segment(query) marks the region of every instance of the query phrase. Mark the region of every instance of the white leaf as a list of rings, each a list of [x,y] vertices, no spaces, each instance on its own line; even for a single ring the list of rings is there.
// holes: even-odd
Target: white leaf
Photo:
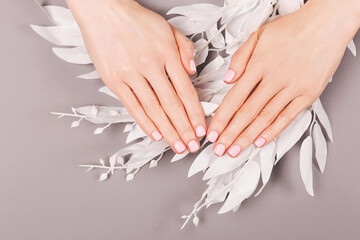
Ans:
[[[197,228],[199,221],[199,219],[196,215],[193,219],[193,223]]]
[[[96,128],[94,132],[95,136],[96,135],[103,133],[104,128],[100,127],[98,128]]]
[[[97,71],[95,69],[95,71],[85,74],[80,75],[76,78],[85,79],[100,79],[100,77]]]
[[[97,116],[99,112],[98,108],[94,105],[93,105],[91,109],[93,115],[96,116]]]
[[[352,54],[356,57],[357,53],[356,46],[353,40],[351,40],[348,45],[348,47]]]
[[[105,163],[103,159],[101,159],[99,160],[102,166],[105,166]]]
[[[204,170],[210,166],[218,157],[213,153],[213,144],[210,144],[210,145],[203,149],[197,157],[196,157],[191,166],[188,173],[188,177],[190,177],[199,172]]]
[[[312,196],[314,196],[313,187],[313,183],[312,162],[312,140],[311,136],[308,136],[303,142],[301,146],[300,153],[300,169],[301,177],[304,183],[306,189],[308,193]]]
[[[207,41],[204,39],[200,39],[194,43],[194,50],[195,56],[194,60],[196,64],[196,66],[200,65],[205,62],[206,59],[208,55],[209,47]]]
[[[218,33],[218,29],[217,24],[215,24],[210,27],[210,28],[206,30],[206,33],[207,39],[212,39],[211,42],[212,45],[216,48],[223,48],[225,45],[225,41],[224,37],[221,32],[219,33]],[[216,34],[217,32],[218,34]]]
[[[187,215],[183,215],[179,218],[184,219],[188,218],[188,216]]]
[[[80,30],[77,25],[69,26],[55,26],[45,27],[33,25],[31,25],[32,29],[38,34],[47,40],[57,45],[64,46],[80,46],[84,45],[83,39]]]
[[[182,15],[187,17],[193,21],[206,20],[213,14],[221,9],[222,8],[213,4],[205,3],[201,3],[199,4],[194,4],[185,6],[181,6],[175,7],[171,9],[167,12],[167,15],[173,14],[177,14]]]
[[[148,135],[142,130],[138,124],[136,124],[130,131],[127,137],[126,142],[127,143],[131,142],[142,137],[144,137]]]
[[[130,173],[131,174],[127,174],[126,178],[126,182],[131,181],[134,179],[134,174]]]
[[[126,124],[124,128],[124,132],[123,130],[124,134],[126,132],[130,132],[133,128],[134,125],[130,123],[128,124]]]
[[[175,154],[171,160],[170,162],[175,162],[182,159],[188,155],[190,153],[187,151],[183,152],[185,153],[179,154]]]
[[[310,124],[312,116],[310,111],[306,109],[301,113],[300,113],[294,121],[279,135],[276,141],[277,149],[277,160],[275,164],[279,161],[284,154],[298,141],[307,129]]]
[[[124,163],[124,158],[120,157],[121,156],[117,156],[117,163],[121,165],[125,164]]]
[[[321,172],[323,173],[325,168],[327,156],[327,147],[326,140],[323,134],[320,126],[316,123],[315,124],[313,130],[313,136],[315,148],[315,156]]]
[[[58,6],[49,5],[47,6],[42,6],[42,7],[47,14],[50,19],[54,24],[59,25],[71,25],[76,24],[76,22],[72,14],[71,13],[70,9]]]
[[[207,102],[201,102],[202,110],[203,108],[204,114],[205,116],[209,116],[216,111],[216,110],[219,106],[218,104]]]
[[[252,144],[241,153],[237,158],[233,158],[228,155],[227,154],[221,157],[218,157],[215,161],[209,168],[206,172],[202,180],[206,180],[214,177],[231,171],[235,169],[245,162],[247,160],[254,149],[254,145]]]
[[[281,15],[281,16],[289,14],[294,12],[301,8],[301,1],[304,1],[302,0],[278,0],[279,9],[278,7],[279,14]]]
[[[74,114],[76,115],[77,114],[76,109],[77,108],[72,107],[71,109]]]
[[[70,63],[79,64],[90,64],[93,62],[92,61],[89,56],[85,47],[86,46],[77,46],[79,47],[67,48],[53,48],[53,53],[54,51],[55,55],[61,59]]]
[[[100,175],[99,181],[103,181],[107,179],[108,178],[108,174],[106,173],[104,173]]]
[[[226,200],[222,207],[218,213],[220,214],[225,213],[233,209],[238,207],[242,202],[244,200],[252,195],[256,188],[260,177],[260,170],[259,166],[255,161],[251,161],[246,164],[240,171],[241,171],[234,184],[229,191],[229,195]]]
[[[117,154],[112,155],[109,159],[109,161],[111,172],[112,174],[114,171],[115,163],[116,165]]]
[[[274,141],[272,141],[269,143],[260,150],[259,155],[260,153],[261,169],[261,173],[263,185],[260,190],[256,193],[255,197],[260,194],[263,189],[269,180],[271,175],[272,170],[274,165],[276,153],[276,145]]]
[[[103,88],[102,86],[99,90],[99,92],[105,93],[106,94],[118,100],[120,99],[109,89],[105,86]]]
[[[312,104],[313,109],[315,112],[320,122],[326,131],[327,134],[331,142],[333,142],[333,136],[331,127],[329,119],[323,107],[319,98]]]
[[[152,160],[149,165],[149,168],[153,168],[157,166],[158,165],[158,161],[154,160]]]
[[[71,125],[71,128],[74,128],[79,126],[80,124],[80,122],[78,121],[73,121]]]
[[[213,74],[217,72],[224,64],[225,63],[225,59],[223,57],[219,56],[217,56],[217,57],[205,66],[201,72],[199,76],[203,76],[209,74]]]

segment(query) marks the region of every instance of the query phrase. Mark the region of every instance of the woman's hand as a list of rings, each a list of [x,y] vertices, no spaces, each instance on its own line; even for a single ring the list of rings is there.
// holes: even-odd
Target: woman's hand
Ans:
[[[236,157],[253,142],[257,147],[261,147],[275,138],[291,123],[298,114],[313,103],[321,94],[340,63],[348,43],[355,34],[360,25],[359,0],[346,0],[341,2],[334,0],[310,0],[303,8],[296,12],[265,25],[251,36],[237,51],[233,56],[229,70],[223,78],[226,83],[236,83],[225,97],[210,124],[207,138],[212,142],[216,142],[214,149],[215,154],[220,156],[226,152],[232,157]]]
[[[155,141],[160,141],[163,137],[176,153],[183,153],[187,147],[190,152],[196,152],[199,148],[197,137],[203,137],[206,133],[206,125],[204,115],[195,89],[188,75],[196,73],[196,67],[193,58],[193,47],[191,42],[183,35],[167,23],[163,17],[143,7],[133,0],[66,0],[80,27],[86,46],[95,66],[101,77],[110,90],[118,97],[143,130]]]

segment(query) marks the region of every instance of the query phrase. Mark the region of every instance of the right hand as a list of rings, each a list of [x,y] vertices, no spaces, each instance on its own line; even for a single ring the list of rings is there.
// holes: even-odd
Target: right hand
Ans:
[[[86,47],[95,66],[105,84],[120,100],[145,133],[154,140],[159,142],[163,137],[176,153],[182,153],[187,149],[191,152],[197,152],[200,146],[197,137],[203,137],[206,133],[206,126],[204,114],[195,89],[188,75],[197,72],[193,58],[193,45],[187,38],[173,27],[161,16],[143,7],[133,0],[109,0],[105,1],[93,0],[66,0],[80,27]]]

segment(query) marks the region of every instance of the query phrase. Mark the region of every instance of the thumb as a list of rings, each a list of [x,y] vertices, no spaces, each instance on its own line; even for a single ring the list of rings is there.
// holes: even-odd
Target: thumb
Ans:
[[[245,42],[238,49],[232,56],[230,66],[223,79],[225,83],[229,83],[230,84],[236,81],[242,76],[245,71],[247,64],[248,63],[255,48],[258,40],[258,33],[260,32],[256,31],[258,32],[253,32]]]
[[[172,29],[175,40],[177,44],[182,64],[187,73],[192,75],[196,73],[196,65],[194,61],[194,47],[192,42],[183,34],[173,26],[170,23],[170,25]]]

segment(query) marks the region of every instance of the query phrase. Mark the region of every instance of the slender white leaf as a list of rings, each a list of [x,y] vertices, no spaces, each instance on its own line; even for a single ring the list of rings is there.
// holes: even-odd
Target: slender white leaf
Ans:
[[[315,124],[313,130],[313,136],[315,148],[315,155],[317,162],[319,166],[320,171],[323,173],[325,168],[327,156],[327,147],[326,140],[323,134],[320,126],[316,123]]]
[[[353,40],[351,40],[348,45],[348,47],[352,54],[356,57],[357,53],[356,46]]]
[[[312,105],[313,109],[315,112],[320,122],[324,128],[331,142],[333,142],[333,136],[331,127],[329,118],[328,117],[321,103],[320,98],[318,98]]]
[[[47,40],[57,45],[62,46],[80,46],[84,45],[84,43],[80,30],[77,25],[71,26],[55,26],[45,27],[41,26],[31,25],[32,29],[38,34]]]
[[[100,77],[97,71],[95,69],[95,71],[85,74],[80,75],[76,78],[85,79],[100,79]]]
[[[301,177],[304,183],[306,190],[309,194],[309,195],[314,196],[313,187],[313,183],[312,162],[312,140],[311,136],[308,136],[303,142],[301,146],[300,153],[300,169]]]
[[[70,63],[79,64],[90,64],[93,62],[92,61],[86,50],[85,46],[77,46],[79,47],[67,48],[53,48],[53,52],[61,59]]]
[[[229,191],[229,195],[226,200],[222,207],[218,213],[220,214],[225,213],[233,209],[238,207],[242,202],[242,201],[251,196],[257,187],[260,176],[260,170],[259,166],[255,161],[251,161],[246,164],[240,171],[241,171],[234,184]]]
[[[254,147],[255,146],[251,145],[241,153],[237,158],[233,158],[228,155],[227,154],[221,157],[218,157],[215,161],[209,168],[206,172],[202,180],[206,180],[219,175],[222,174],[229,172],[235,169],[245,162],[247,160],[254,149]]]

